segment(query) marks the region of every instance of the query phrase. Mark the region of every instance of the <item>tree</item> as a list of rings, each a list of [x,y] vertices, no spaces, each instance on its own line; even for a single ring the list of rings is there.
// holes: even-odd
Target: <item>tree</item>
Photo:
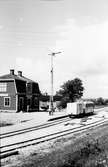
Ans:
[[[105,105],[108,105],[108,99],[105,99]]]
[[[105,103],[103,98],[101,97],[100,96],[97,100],[97,105],[104,105],[104,103]]]
[[[79,78],[75,78],[74,80],[69,80],[62,85],[60,90],[55,94],[60,95],[61,95],[65,101],[69,102],[73,102],[82,97],[84,88],[82,82]]]
[[[57,105],[57,107],[59,110],[64,109],[67,107],[67,100],[64,96],[64,99],[63,97]]]

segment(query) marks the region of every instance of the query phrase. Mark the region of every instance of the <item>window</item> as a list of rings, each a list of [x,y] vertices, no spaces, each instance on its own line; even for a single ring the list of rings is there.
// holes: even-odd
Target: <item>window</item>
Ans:
[[[87,103],[86,106],[86,108],[90,108],[89,107],[93,108],[94,106],[94,104],[92,103]]]
[[[32,84],[31,83],[27,83],[27,91],[28,93],[32,93]]]
[[[7,83],[0,83],[0,92],[6,92],[7,90]]]
[[[6,107],[10,107],[10,97],[4,97],[4,106]]]

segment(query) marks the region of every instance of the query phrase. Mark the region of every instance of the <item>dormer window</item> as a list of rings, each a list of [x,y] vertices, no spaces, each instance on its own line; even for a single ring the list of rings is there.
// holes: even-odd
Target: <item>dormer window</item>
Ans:
[[[27,83],[27,92],[30,93],[32,92],[32,84],[31,83]]]
[[[7,83],[0,83],[0,92],[6,92],[7,90]]]

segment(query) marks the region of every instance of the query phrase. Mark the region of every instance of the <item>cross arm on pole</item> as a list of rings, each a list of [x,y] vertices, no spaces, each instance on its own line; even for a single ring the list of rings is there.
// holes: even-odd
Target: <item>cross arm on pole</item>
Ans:
[[[55,56],[56,54],[60,54],[62,52],[53,52],[50,54],[47,55]]]

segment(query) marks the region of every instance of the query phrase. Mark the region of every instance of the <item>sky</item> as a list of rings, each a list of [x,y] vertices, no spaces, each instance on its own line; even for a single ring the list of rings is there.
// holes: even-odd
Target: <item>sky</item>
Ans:
[[[84,97],[89,98],[97,98],[99,97],[108,98],[108,0],[0,0],[0,75],[9,73],[9,69],[15,69],[15,74],[19,70],[23,71],[23,75],[39,83],[39,85],[41,92],[46,92],[50,93],[51,87],[51,76],[50,72],[51,68],[51,58],[50,54],[53,52],[62,52],[53,58],[54,72],[54,93],[59,90],[61,85],[65,82],[73,79],[77,77],[81,79],[85,88],[84,93]]]

